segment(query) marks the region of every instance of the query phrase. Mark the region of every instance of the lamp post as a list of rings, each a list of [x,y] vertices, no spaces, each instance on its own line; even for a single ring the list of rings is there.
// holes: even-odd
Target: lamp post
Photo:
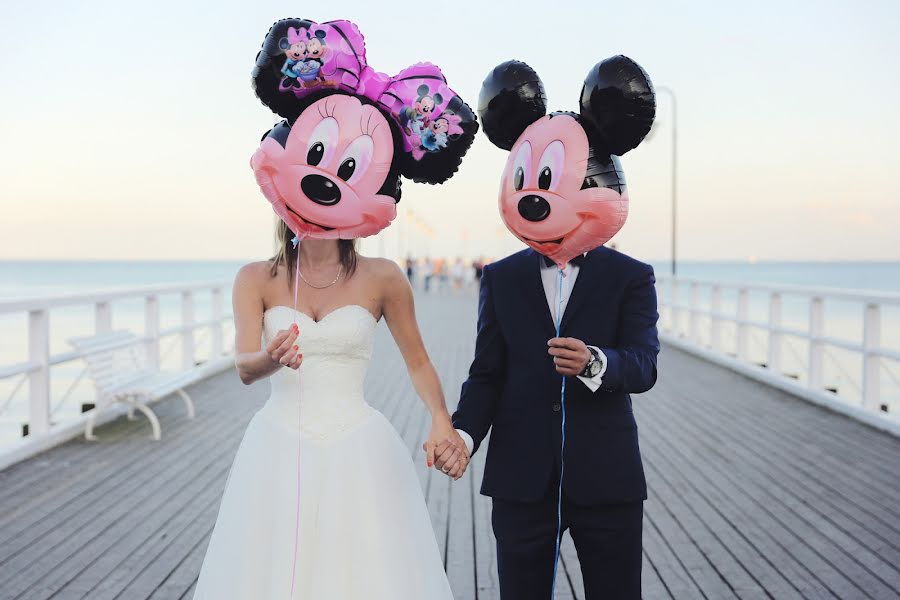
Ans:
[[[674,278],[677,268],[677,105],[675,93],[671,88],[664,86],[657,86],[656,91],[664,93],[669,96],[671,103],[671,114],[672,118],[671,129],[672,134],[671,139],[671,161],[672,165],[671,178],[671,274]]]

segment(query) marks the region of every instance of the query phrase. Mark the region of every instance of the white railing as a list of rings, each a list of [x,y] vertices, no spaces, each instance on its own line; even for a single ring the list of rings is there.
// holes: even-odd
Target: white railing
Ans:
[[[225,328],[232,320],[232,315],[224,311],[223,297],[231,282],[213,282],[142,287],[57,296],[4,300],[0,301],[0,317],[15,317],[16,313],[27,319],[27,340],[11,339],[15,342],[25,341],[27,348],[26,360],[9,364],[0,364],[0,382],[7,383],[4,396],[0,396],[0,423],[21,422],[24,438],[14,443],[0,446],[0,468],[76,435],[80,431],[87,416],[64,420],[55,418],[78,385],[85,379],[86,369],[82,369],[61,395],[52,391],[53,367],[81,361],[76,351],[51,352],[51,341],[58,341],[51,328],[51,313],[56,309],[93,308],[93,332],[97,334],[113,331],[113,309],[116,303],[143,301],[143,332],[139,332],[151,365],[158,369],[172,350],[180,349],[179,369],[194,371],[198,380],[231,364],[232,349],[225,346]],[[180,323],[171,327],[161,328],[161,299],[169,296],[180,297]],[[199,320],[195,312],[195,297],[208,294],[208,314]],[[8,413],[27,388],[27,415],[12,415]],[[198,338],[201,334],[208,336],[208,350],[202,360],[198,353]],[[0,332],[3,338],[8,340],[13,336],[8,332]]]
[[[708,358],[719,359],[742,372],[895,433],[900,432],[898,393],[900,389],[900,340],[892,340],[899,347],[891,347],[882,335],[885,312],[900,324],[900,293],[895,293],[757,283],[731,283],[659,276],[657,280],[661,333],[664,340],[686,348],[700,351]],[[826,307],[836,308],[835,314],[826,315]],[[828,330],[839,330],[841,334],[834,335]]]

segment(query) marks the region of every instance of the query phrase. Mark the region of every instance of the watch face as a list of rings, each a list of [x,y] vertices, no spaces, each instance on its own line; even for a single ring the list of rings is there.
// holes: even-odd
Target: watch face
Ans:
[[[590,367],[590,371],[591,377],[594,377],[599,373],[600,369],[600,364],[598,360],[594,360],[591,364]]]

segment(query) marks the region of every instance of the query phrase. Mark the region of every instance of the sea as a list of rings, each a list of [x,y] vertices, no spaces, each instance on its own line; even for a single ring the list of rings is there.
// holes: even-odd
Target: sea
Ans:
[[[243,261],[0,261],[0,306],[4,301],[92,292],[107,289],[204,282],[231,282]],[[771,283],[881,292],[900,292],[900,262],[681,261],[677,266],[678,277],[726,283]],[[94,392],[81,364],[75,362],[52,368],[51,389],[54,422],[60,422],[74,417],[94,400]],[[27,416],[27,383],[20,375],[0,379],[0,447],[22,435],[22,426]],[[825,357],[825,384],[853,403],[861,398],[861,360],[858,354],[830,347]],[[91,335],[94,325],[94,309],[90,305],[51,310],[51,355],[71,350],[67,340],[78,335]],[[27,315],[23,312],[5,314],[0,310],[0,368],[27,360]],[[861,343],[863,306],[859,302],[827,301],[825,323],[826,335],[857,343]],[[143,332],[144,307],[142,299],[113,302],[113,327]],[[893,415],[900,411],[900,363],[883,359],[881,379],[885,406]],[[808,347],[802,340],[786,338],[783,356],[785,372],[802,380]],[[900,351],[900,306],[885,306],[882,310],[882,345]],[[784,297],[784,326],[805,330],[809,323],[808,298]],[[177,294],[160,297],[161,328],[178,326],[181,315],[181,301]],[[178,335],[162,341],[163,368],[178,369],[181,363]],[[750,355],[755,362],[766,362],[766,333],[755,329],[750,334]],[[756,291],[750,295],[750,318],[760,322],[767,321],[768,297]],[[198,293],[195,298],[196,320],[210,318],[210,295]],[[209,351],[209,336],[200,331],[195,337],[200,361]],[[724,291],[722,311],[736,310],[736,292]],[[670,261],[650,261],[660,278],[672,272]],[[724,346],[734,343],[736,330],[733,326],[722,327]],[[709,318],[700,318],[701,341],[709,342]],[[230,288],[226,288],[222,305],[230,313]],[[670,311],[661,311],[661,326],[671,322]],[[233,330],[225,328],[226,347],[233,338]],[[681,331],[686,332],[688,317],[681,315]],[[708,297],[702,296],[700,305],[708,309]],[[679,300],[685,302],[688,296],[684,289]]]

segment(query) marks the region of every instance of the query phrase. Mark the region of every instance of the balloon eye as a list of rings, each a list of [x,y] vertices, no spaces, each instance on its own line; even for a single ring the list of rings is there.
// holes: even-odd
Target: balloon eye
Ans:
[[[317,166],[321,162],[324,155],[324,146],[322,142],[316,142],[309,150],[307,156],[307,161],[308,165],[313,166]]]
[[[352,176],[356,168],[356,161],[352,158],[348,158],[344,160],[337,171],[337,176],[346,181]]]
[[[538,188],[545,190],[549,190],[552,180],[552,173],[550,167],[544,167],[541,171],[538,178]]]
[[[517,191],[522,190],[524,183],[524,172],[522,167],[517,167],[514,174],[514,186]]]

